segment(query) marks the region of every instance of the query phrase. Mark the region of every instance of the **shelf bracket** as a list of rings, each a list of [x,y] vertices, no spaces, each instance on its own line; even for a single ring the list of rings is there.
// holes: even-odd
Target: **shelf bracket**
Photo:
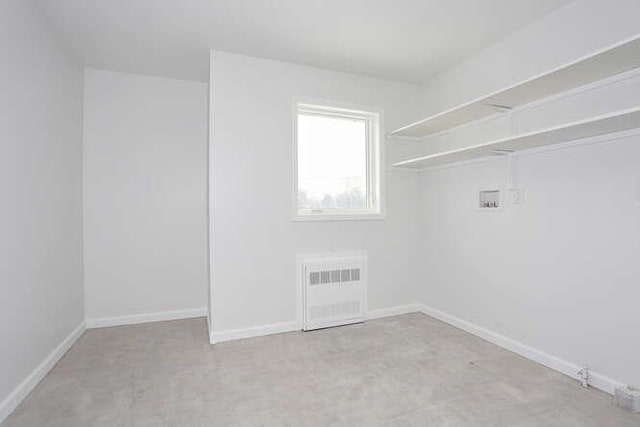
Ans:
[[[512,155],[513,153],[512,151],[508,158],[507,173],[507,190],[514,190],[518,188],[518,167],[517,156]]]
[[[492,152],[492,154],[502,156],[509,156],[513,154],[514,152],[513,150],[501,149],[493,149]]]
[[[517,188],[517,156],[515,156],[513,150],[503,149],[492,149],[492,155],[505,156],[508,158],[507,171],[506,180],[507,186],[507,190],[512,190]]]
[[[505,105],[497,104],[486,103],[484,105],[496,110],[499,112],[503,113],[507,113],[513,111],[513,107]]]

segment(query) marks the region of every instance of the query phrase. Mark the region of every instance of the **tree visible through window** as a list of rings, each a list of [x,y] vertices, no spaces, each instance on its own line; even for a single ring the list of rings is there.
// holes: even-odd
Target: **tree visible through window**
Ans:
[[[379,213],[378,200],[378,173],[377,114],[330,109],[305,105],[298,108],[297,119],[297,199],[298,215],[339,215]]]

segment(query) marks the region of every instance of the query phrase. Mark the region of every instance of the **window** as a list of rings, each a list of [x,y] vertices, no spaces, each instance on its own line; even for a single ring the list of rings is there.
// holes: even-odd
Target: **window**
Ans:
[[[295,220],[359,219],[375,219],[382,218],[381,200],[380,153],[380,113],[360,111],[298,103],[296,122],[296,146],[297,158],[295,195],[296,199]]]

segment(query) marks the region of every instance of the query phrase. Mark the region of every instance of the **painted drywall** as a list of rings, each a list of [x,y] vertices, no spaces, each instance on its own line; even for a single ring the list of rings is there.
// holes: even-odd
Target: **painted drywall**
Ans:
[[[467,59],[456,66],[427,81],[422,87],[423,101],[422,107],[423,117],[480,97],[580,58],[640,33],[636,18],[640,13],[640,2],[633,0],[617,0],[613,3],[605,0],[577,0],[547,15]]]
[[[203,308],[207,306],[206,201],[207,85],[202,83],[88,69],[85,73],[84,140],[84,252],[87,320],[124,317]]]
[[[2,2],[0,8],[0,62],[2,66],[0,77],[0,91],[2,98],[0,105],[0,193],[2,197],[0,220],[0,346],[0,420],[18,401],[8,397],[84,319],[82,276],[82,143],[82,72],[43,21],[36,7],[29,1],[11,0]]]
[[[636,261],[640,248],[640,201],[636,200],[640,175],[640,136],[630,136],[610,142],[518,157],[518,185],[525,190],[526,202],[523,206],[508,203],[504,212],[492,213],[477,211],[477,192],[479,188],[506,184],[506,160],[500,160],[442,169],[426,173],[423,178],[424,263],[426,274],[422,283],[423,301],[430,306],[511,338],[580,366],[588,366],[594,371],[625,384],[640,386],[640,370],[637,364],[640,342],[637,338],[640,325],[637,302],[640,298],[640,266]]]
[[[637,331],[640,326],[640,316],[633,303],[640,297],[640,268],[635,260],[640,252],[640,202],[638,198],[640,139],[637,132],[628,132],[569,143],[561,150],[532,152],[517,157],[513,183],[526,192],[523,206],[507,200],[504,212],[490,213],[477,210],[479,188],[508,187],[507,159],[432,169],[422,177],[422,248],[424,273],[419,286],[423,303],[442,312],[487,329],[578,366],[584,366],[616,382],[640,386],[640,372],[635,355],[640,351]],[[426,109],[434,111],[449,103],[472,98],[622,40],[638,29],[632,17],[639,13],[637,2],[620,1],[614,9],[602,1],[576,2],[516,34],[429,83],[424,89]],[[424,151],[452,148],[640,105],[640,72],[634,71],[570,93],[526,106],[509,115],[496,117],[436,136],[417,146]]]
[[[212,184],[212,309],[214,333],[271,325],[291,324],[296,321],[297,292],[295,282],[295,259],[297,254],[342,251],[367,251],[369,258],[369,279],[368,300],[371,311],[415,302],[412,284],[414,280],[417,236],[416,225],[417,176],[413,174],[386,173],[386,220],[376,221],[293,222],[293,109],[295,96],[352,104],[384,108],[384,123],[387,128],[397,125],[415,110],[415,87],[286,63],[213,51],[211,68]]]
[[[134,10],[129,0],[109,0],[106,8],[103,2],[89,2],[84,0],[46,0],[41,3],[53,21],[90,67],[204,81],[208,79],[207,47],[258,57],[287,61],[399,81],[423,81],[426,77],[455,63],[477,50],[504,37],[522,26],[571,0],[482,0],[458,0],[451,2],[436,0],[403,0],[401,5],[385,1],[364,2],[359,1],[327,0],[317,3],[296,0],[260,1],[180,1],[136,0]],[[135,29],[135,42],[131,42],[131,32]]]

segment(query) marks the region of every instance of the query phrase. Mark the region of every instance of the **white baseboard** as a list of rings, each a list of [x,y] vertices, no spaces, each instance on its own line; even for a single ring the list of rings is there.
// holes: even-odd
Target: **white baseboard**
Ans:
[[[300,330],[301,328],[299,322],[295,321],[290,322],[285,322],[261,326],[217,332],[213,332],[210,337],[211,344],[240,339],[247,338],[269,335]]]
[[[45,358],[11,394],[0,403],[0,423],[13,412],[22,401],[38,384],[80,337],[86,329],[84,320]]]
[[[213,332],[210,337],[210,342],[213,344],[221,342],[247,338],[301,330],[302,328],[300,322],[296,321],[286,322],[268,325],[217,332]],[[418,304],[408,304],[410,305],[396,306],[387,308],[372,310],[367,313],[366,319],[375,319],[410,313],[419,312],[422,306]]]
[[[412,313],[419,312],[421,311],[421,304],[408,304],[401,306],[396,306],[385,308],[372,310],[367,313],[367,319],[374,319],[381,318]]]
[[[566,375],[577,380],[577,373],[582,367],[578,365],[549,354],[517,341],[462,319],[426,305],[421,305],[421,312],[481,338],[485,340]],[[590,371],[590,385],[609,394],[613,394],[616,387],[622,386],[621,382],[614,380],[596,372]]]
[[[143,323],[162,321],[185,319],[192,318],[203,317],[207,316],[208,310],[207,308],[200,308],[196,309],[191,309],[171,311],[160,312],[140,314],[105,318],[87,319],[86,323],[88,329],[138,324]]]

